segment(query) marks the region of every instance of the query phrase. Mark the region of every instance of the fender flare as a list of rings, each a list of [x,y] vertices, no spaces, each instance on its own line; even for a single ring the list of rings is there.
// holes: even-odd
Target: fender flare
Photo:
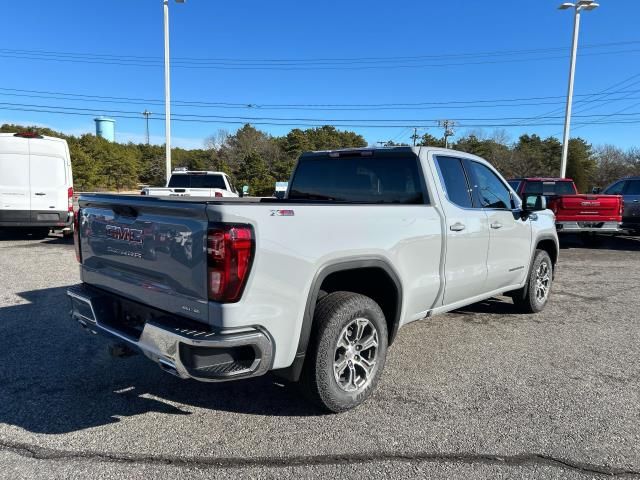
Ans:
[[[351,259],[344,258],[325,264],[319,268],[314,277],[307,296],[304,314],[295,358],[291,366],[274,373],[293,381],[297,381],[300,376],[310,338],[316,304],[321,286],[326,278],[333,273],[364,268],[378,268],[384,271],[395,285],[397,294],[397,304],[392,326],[389,332],[389,345],[396,337],[400,322],[402,310],[402,286],[398,274],[385,257],[371,256],[364,257],[360,256]]]

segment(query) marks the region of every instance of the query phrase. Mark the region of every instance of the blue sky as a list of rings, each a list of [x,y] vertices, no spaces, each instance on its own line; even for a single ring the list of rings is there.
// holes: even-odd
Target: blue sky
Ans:
[[[188,0],[184,5],[171,2],[172,99],[199,104],[173,106],[174,117],[193,120],[172,122],[174,145],[190,148],[202,147],[204,139],[222,128],[232,132],[240,125],[222,117],[271,118],[250,122],[277,136],[293,128],[258,123],[323,124],[330,120],[341,119],[372,143],[386,140],[409,141],[411,125],[440,136],[435,119],[460,119],[459,136],[481,124],[502,125],[513,141],[522,133],[559,136],[562,126],[513,126],[524,123],[562,123],[573,13],[556,9],[560,1],[549,0],[349,1],[239,1]],[[94,131],[92,117],[102,112],[117,117],[117,141],[143,141],[145,124],[139,112],[146,108],[160,115],[163,111],[163,65],[162,2],[158,0],[56,1],[3,2],[0,27],[0,122],[36,123],[74,134]],[[601,8],[583,14],[575,92],[577,104],[574,122],[622,120],[629,123],[586,125],[574,131],[594,144],[611,143],[624,147],[640,144],[640,114],[640,89],[640,6],[636,0],[600,0]],[[164,124],[157,116],[151,123],[152,142],[163,143]],[[307,105],[336,105],[333,111]],[[495,128],[489,125],[480,131],[489,136]],[[238,104],[212,107],[201,102]],[[544,115],[556,118],[525,119]],[[371,104],[388,106],[369,109]]]

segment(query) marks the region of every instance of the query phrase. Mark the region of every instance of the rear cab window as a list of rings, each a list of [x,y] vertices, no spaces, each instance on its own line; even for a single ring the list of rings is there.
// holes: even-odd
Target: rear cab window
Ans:
[[[510,180],[512,181],[508,181],[508,183],[512,189],[516,192],[518,192],[522,182],[517,180]]]
[[[424,188],[417,155],[407,152],[381,152],[357,151],[355,152],[335,152],[302,156],[299,160],[291,182],[288,199],[295,200],[325,201],[368,204],[424,204],[430,202]]]
[[[526,194],[550,196],[563,195],[575,195],[576,191],[573,182],[569,181],[527,181],[524,188],[524,193]]]
[[[218,174],[172,174],[168,187],[171,188],[209,188],[226,189],[226,185],[223,176]]]

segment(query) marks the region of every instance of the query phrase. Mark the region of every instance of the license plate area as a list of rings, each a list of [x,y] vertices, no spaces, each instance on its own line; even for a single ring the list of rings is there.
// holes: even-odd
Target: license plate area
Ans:
[[[140,337],[143,331],[146,322],[153,318],[148,309],[134,302],[119,298],[111,297],[111,301],[102,305],[104,314],[100,319],[100,324],[106,326],[123,334],[137,341]]]
[[[604,222],[578,222],[578,225],[582,228],[602,228],[604,224]]]

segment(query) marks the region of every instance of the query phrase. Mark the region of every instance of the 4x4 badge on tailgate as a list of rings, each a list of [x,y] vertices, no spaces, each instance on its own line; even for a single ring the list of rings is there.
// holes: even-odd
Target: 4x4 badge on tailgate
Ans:
[[[106,236],[117,240],[121,240],[126,241],[130,243],[142,245],[143,241],[142,230],[137,229],[133,229],[125,227],[121,227],[116,225],[106,225]]]

